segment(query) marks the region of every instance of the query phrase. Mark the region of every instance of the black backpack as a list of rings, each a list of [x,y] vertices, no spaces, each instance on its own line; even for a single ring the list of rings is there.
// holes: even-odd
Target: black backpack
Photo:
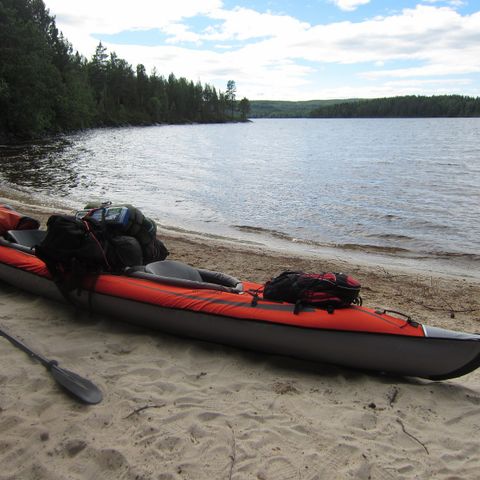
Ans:
[[[265,284],[263,293],[263,297],[268,300],[280,301],[295,304],[294,313],[299,313],[302,306],[311,305],[316,307],[325,308],[330,311],[336,308],[346,307],[352,304],[361,304],[361,299],[359,296],[361,286],[359,282],[351,276],[341,273],[335,273],[331,272],[315,274],[291,271],[285,271]]]
[[[47,234],[41,243],[35,247],[35,255],[43,260],[52,274],[60,274],[88,272],[97,273],[104,270],[109,271],[111,268],[106,255],[105,247],[106,241],[104,233],[99,223],[92,219],[80,220],[72,216],[64,215],[52,215],[47,221]]]
[[[53,276],[58,277],[70,273],[78,276],[87,273],[110,272],[114,273],[121,272],[128,266],[142,265],[144,261],[141,245],[134,237],[112,233],[100,222],[91,217],[78,218],[66,215],[52,215],[47,222],[47,233],[45,238],[35,249],[36,255],[45,262]]]
[[[52,277],[60,292],[69,303],[75,304],[70,292],[75,289],[81,291],[86,274],[92,274],[92,289],[100,272],[111,270],[106,254],[105,247],[106,241],[101,226],[95,220],[80,220],[72,216],[62,215],[52,215],[47,222],[47,234],[40,244],[35,246],[35,253],[37,257],[44,261]]]

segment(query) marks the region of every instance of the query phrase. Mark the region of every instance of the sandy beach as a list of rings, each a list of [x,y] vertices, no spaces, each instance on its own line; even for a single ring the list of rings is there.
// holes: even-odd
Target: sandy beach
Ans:
[[[0,480],[35,479],[129,479],[133,480],[214,479],[284,480],[289,479],[477,479],[480,465],[480,370],[453,380],[439,382],[374,375],[327,365],[316,365],[292,359],[271,356],[170,336],[81,311],[18,291],[0,283],[0,324],[39,352],[98,384],[105,397],[96,407],[79,404],[62,392],[42,366],[0,337]],[[387,307],[410,314],[421,323],[470,332],[480,331],[480,284],[471,278],[423,273],[312,256],[292,256],[253,246],[193,235],[159,232],[174,258],[195,266],[222,271],[240,278],[264,282],[284,270],[348,272],[361,281],[364,304],[371,307]],[[55,209],[29,206],[23,198],[0,198],[0,203],[7,202],[44,222]]]

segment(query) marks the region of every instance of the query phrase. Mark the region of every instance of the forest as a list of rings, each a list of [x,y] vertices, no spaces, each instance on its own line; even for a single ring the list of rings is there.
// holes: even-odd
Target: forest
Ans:
[[[315,100],[304,102],[236,100],[236,85],[234,80],[228,80],[225,92],[219,91],[213,86],[170,74],[165,78],[154,69],[149,74],[141,63],[135,68],[99,43],[90,60],[79,54],[57,28],[53,17],[46,8],[43,0],[0,0],[0,141],[5,142],[34,138],[56,133],[103,126],[140,125],[183,123],[208,123],[247,120],[247,116],[259,118],[311,117],[316,118],[421,117],[465,117],[480,116],[480,99],[458,95],[410,96],[370,99],[328,100]]]
[[[326,105],[330,105],[343,102],[349,102],[353,99],[346,100],[336,99],[330,100],[313,100],[303,101],[259,100],[250,100],[250,118],[302,118],[309,117],[312,110]]]
[[[480,98],[457,95],[420,96],[412,95],[395,97],[372,99],[362,99],[345,102],[319,106],[311,111],[310,116],[316,118],[374,118],[417,117],[469,117],[480,116]]]
[[[0,139],[4,141],[34,138],[50,134],[94,127],[128,125],[147,125],[161,123],[204,123],[246,120],[250,107],[248,99],[236,100],[236,86],[233,80],[228,81],[225,93],[207,84],[195,83],[182,77],[177,78],[172,72],[166,79],[155,70],[149,75],[143,65],[137,65],[135,69],[125,61],[99,43],[91,59],[87,59],[78,53],[57,28],[54,19],[46,8],[43,0],[0,0]]]

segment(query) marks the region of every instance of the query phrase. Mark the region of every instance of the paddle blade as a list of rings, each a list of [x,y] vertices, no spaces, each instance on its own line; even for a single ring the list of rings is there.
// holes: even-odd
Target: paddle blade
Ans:
[[[101,391],[90,381],[68,370],[61,368],[57,365],[52,365],[49,370],[56,381],[59,384],[71,394],[85,403],[90,404],[98,404],[103,398]]]

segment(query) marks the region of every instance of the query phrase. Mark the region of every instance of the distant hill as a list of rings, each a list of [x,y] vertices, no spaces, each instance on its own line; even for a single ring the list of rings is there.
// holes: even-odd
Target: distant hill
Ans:
[[[256,100],[250,101],[251,109],[249,117],[254,118],[375,118],[414,117],[480,117],[480,98],[457,95],[420,96],[411,95],[404,96],[368,99],[343,99],[299,101],[278,101]]]
[[[310,117],[312,111],[320,107],[330,106],[336,104],[355,101],[353,99],[343,100],[338,99],[336,100],[321,100],[299,101],[250,100],[250,118],[301,118]]]
[[[412,95],[372,99],[364,99],[327,105],[320,105],[311,111],[310,116],[317,118],[394,118],[407,117],[476,117],[480,116],[480,98],[457,95],[421,96]]]

